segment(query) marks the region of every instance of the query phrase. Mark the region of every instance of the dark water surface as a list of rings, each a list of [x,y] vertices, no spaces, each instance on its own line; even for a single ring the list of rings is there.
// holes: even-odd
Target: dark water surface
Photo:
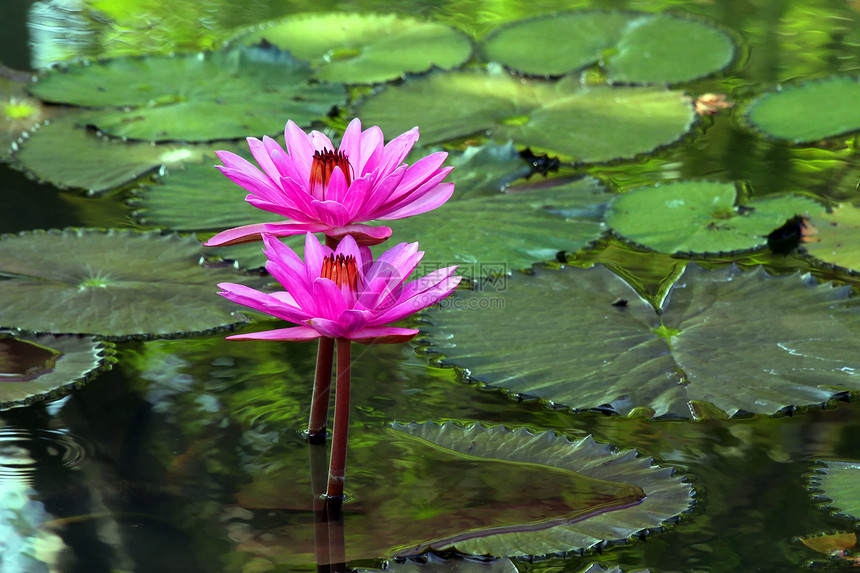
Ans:
[[[116,366],[73,395],[52,404],[0,413],[0,573],[41,571],[246,572],[315,570],[311,484],[314,453],[300,437],[309,403],[316,346],[280,343],[236,344],[216,337],[119,343]],[[560,431],[573,438],[589,435],[650,457],[687,475],[697,491],[695,509],[666,531],[594,554],[516,563],[522,571],[582,571],[591,562],[655,571],[797,571],[819,557],[794,539],[815,532],[853,529],[853,523],[818,508],[807,489],[814,458],[860,459],[860,403],[841,403],[783,418],[753,417],[728,421],[652,422],[593,413],[571,414],[466,386],[450,370],[432,367],[408,345],[356,348],[348,485],[353,500],[345,524],[346,555],[353,565],[380,567],[385,550],[418,542],[405,525],[425,507],[428,516],[456,485],[455,472],[469,473],[468,462],[446,460],[385,428],[388,421],[471,420]],[[696,82],[695,91],[725,92],[740,105],[774,82],[857,73],[860,68],[860,4],[852,1],[725,0],[718,2],[614,2],[324,2],[319,9],[408,13],[455,23],[478,35],[503,22],[566,7],[660,8],[706,16],[734,31],[745,44],[738,62],[727,74]],[[858,155],[840,141],[836,149],[799,147],[758,137],[721,115],[696,139],[634,162],[587,169],[620,189],[662,180],[701,178],[748,181],[757,195],[799,190],[830,200],[857,199]],[[125,191],[97,199],[35,182],[0,163],[0,234],[41,228],[131,226]],[[271,1],[205,3],[200,0],[176,0],[167,4],[179,15],[185,5],[214,5],[209,25],[223,29],[298,11],[304,3]],[[0,0],[0,62],[20,70],[31,66],[26,20],[31,0]],[[639,276],[647,288],[653,257],[607,243],[578,258],[616,263]],[[516,496],[485,475],[469,487],[486,490],[485,502],[467,517],[518,511],[495,506]],[[808,268],[800,257],[764,255],[757,258],[779,273]],[[528,468],[510,468],[508,485],[529,483]],[[80,53],[93,55],[92,35],[82,34]],[[578,483],[570,489],[594,497],[590,484]]]

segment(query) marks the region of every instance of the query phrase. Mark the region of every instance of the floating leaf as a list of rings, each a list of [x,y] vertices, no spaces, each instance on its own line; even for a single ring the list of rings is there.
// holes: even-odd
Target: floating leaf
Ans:
[[[605,67],[607,78],[612,81],[638,83],[675,83],[703,77],[727,66],[734,57],[734,46],[728,34],[703,22],[668,15],[624,12],[579,11],[552,15],[513,23],[498,30],[485,41],[483,48],[488,58],[527,74],[555,76],[567,74],[598,62]]]
[[[804,249],[811,255],[825,262],[847,269],[860,272],[860,208],[847,204],[840,204],[832,209],[830,213],[819,213],[812,216],[808,219],[804,233]]]
[[[15,81],[0,76],[0,160],[5,160],[11,152],[13,144],[21,135],[42,121],[58,114],[60,110],[44,106],[41,102],[29,96],[25,89],[28,83]]]
[[[400,133],[416,125],[415,110],[421,110],[419,125],[423,143],[428,144],[485,133],[495,141],[510,141],[542,151],[549,151],[580,162],[601,162],[634,156],[674,142],[687,132],[696,119],[691,103],[682,92],[653,88],[582,86],[570,77],[556,82],[514,78],[497,68],[486,72],[437,73],[389,87],[380,93],[366,99],[359,107],[358,113],[365,123],[379,125],[384,132]]]
[[[818,496],[831,500],[823,506],[837,510],[839,514],[860,521],[860,478],[860,462],[850,461],[822,460],[823,468],[817,469],[811,480],[811,485],[823,492]]]
[[[91,337],[43,335],[24,335],[14,336],[8,333],[0,333],[0,410],[21,406],[25,406],[44,400],[52,400],[63,396],[86,382],[99,370],[109,368],[113,360],[113,347],[107,343],[100,342]]]
[[[825,534],[802,538],[800,540],[804,545],[818,552],[826,554],[841,553],[848,549],[854,548],[857,543],[857,538],[856,534],[852,532],[847,533]]]
[[[623,237],[657,251],[669,253],[709,253],[738,251],[756,248],[766,244],[768,234],[794,216],[824,212],[823,206],[813,200],[795,195],[789,195],[752,201],[742,206],[738,206],[735,184],[704,181],[680,181],[658,185],[638,188],[617,197],[609,208],[606,218],[607,224]]]
[[[444,363],[459,367],[472,380],[519,395],[579,409],[601,408],[627,415],[638,412],[656,417],[695,417],[733,415],[742,412],[773,414],[795,405],[820,405],[842,392],[860,390],[860,358],[854,350],[860,331],[860,299],[849,298],[850,288],[816,283],[808,276],[771,277],[761,270],[743,273],[733,267],[710,272],[690,264],[660,303],[660,315],[627,284],[602,266],[589,269],[538,270],[532,275],[520,275],[508,280],[503,293],[490,289],[455,294],[460,298],[429,314],[433,326],[427,328],[431,350],[444,355]]]
[[[658,528],[665,522],[688,510],[691,504],[692,489],[669,469],[654,467],[650,458],[638,458],[634,451],[616,452],[608,445],[596,443],[589,437],[574,441],[551,432],[532,433],[523,428],[513,431],[500,427],[488,428],[475,424],[465,428],[448,421],[440,426],[433,423],[394,425],[395,430],[421,439],[439,447],[467,456],[563,470],[614,485],[626,484],[641,489],[645,495],[640,502],[567,520],[524,523],[507,527],[492,527],[468,532],[421,546],[422,551],[428,548],[441,550],[453,548],[461,552],[478,555],[512,556],[539,555],[583,550],[608,540],[622,540],[646,530]],[[408,555],[414,548],[399,552]],[[505,475],[502,469],[497,475]]]
[[[596,179],[587,178],[571,181],[562,180],[553,185],[531,190],[511,190],[507,193],[474,192],[466,186],[455,188],[455,194],[445,205],[422,216],[387,222],[398,241],[419,242],[428,255],[422,263],[430,270],[454,264],[464,265],[458,271],[460,275],[476,278],[509,273],[513,269],[525,268],[537,261],[551,260],[562,250],[574,252],[597,240],[603,231],[602,216],[608,197]]]
[[[208,269],[198,264],[202,254],[200,243],[196,240],[155,233],[140,234],[122,231],[67,230],[4,235],[0,241],[0,277],[0,297],[4,302],[0,315],[0,326],[19,328],[38,332],[99,334],[108,337],[172,336],[225,328],[246,321],[242,316],[233,315],[234,305],[215,295],[217,282],[236,280],[236,275],[230,268]]]
[[[471,42],[463,33],[438,22],[423,22],[412,18],[394,15],[350,14],[340,12],[287,18],[270,24],[242,38],[243,43],[253,44],[264,40],[292,53],[295,57],[310,61],[316,77],[322,81],[343,82],[353,84],[382,82],[398,78],[407,73],[423,72],[433,67],[449,69],[464,63],[471,53]]]
[[[51,71],[30,88],[35,95],[47,101],[91,107],[110,107],[88,115],[87,120],[107,135],[154,141],[177,140],[200,141],[277,133],[283,125],[271,119],[288,117],[300,125],[306,125],[315,119],[323,117],[335,106],[344,103],[346,91],[340,84],[308,84],[311,72],[309,66],[276,49],[249,48],[187,55],[122,58],[85,65],[79,64]]]
[[[103,193],[133,181],[163,166],[176,165],[188,160],[199,158],[203,151],[200,147],[176,144],[163,144],[157,145],[141,142],[124,142],[102,136],[91,130],[78,126],[80,116],[70,115],[42,126],[21,143],[14,157],[21,166],[40,180],[49,182],[62,188],[75,188],[84,189],[93,194]]]
[[[355,569],[360,573],[381,573],[385,572],[398,573],[518,573],[518,569],[510,559],[506,558],[489,559],[485,558],[465,556],[448,556],[444,558],[429,553],[421,557],[387,561],[384,569]]]
[[[791,140],[797,143],[810,142],[860,130],[860,107],[856,104],[860,96],[860,81],[854,77],[834,77],[826,80],[814,81],[794,86],[782,87],[759,97],[751,103],[746,118],[756,127],[771,136]]]

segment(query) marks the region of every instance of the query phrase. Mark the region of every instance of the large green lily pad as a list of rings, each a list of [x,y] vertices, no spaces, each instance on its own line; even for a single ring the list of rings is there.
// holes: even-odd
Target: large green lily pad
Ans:
[[[850,288],[815,283],[809,275],[772,277],[762,270],[744,273],[731,266],[710,272],[689,264],[658,304],[659,312],[622,280],[605,268],[542,270],[509,279],[503,293],[488,289],[454,294],[463,298],[427,314],[433,325],[426,327],[431,351],[442,354],[444,363],[459,368],[469,379],[515,394],[577,409],[599,408],[627,415],[692,418],[735,415],[744,412],[772,414],[800,405],[819,405],[846,391],[860,391],[860,355],[855,351],[860,329],[860,299],[850,297]]]
[[[825,507],[837,510],[839,514],[860,521],[860,462],[854,461],[822,460],[823,467],[817,469],[811,480],[811,485],[821,492],[815,497],[819,499],[824,498],[829,501],[824,504]]]
[[[20,143],[14,157],[18,164],[39,180],[49,182],[61,188],[85,189],[89,194],[100,194],[131,182],[162,167],[179,165],[186,161],[200,158],[204,150],[199,146],[176,144],[154,144],[142,142],[122,142],[116,139],[106,137],[79,125],[82,116],[73,114],[41,126]]]
[[[600,444],[588,437],[574,441],[551,432],[533,433],[523,428],[512,431],[501,427],[487,428],[479,424],[463,427],[451,421],[440,425],[432,423],[392,425],[396,431],[418,438],[430,444],[468,457],[563,470],[605,483],[607,487],[627,484],[645,495],[637,502],[567,519],[527,523],[472,531],[421,545],[421,551],[430,548],[437,550],[454,549],[468,554],[503,556],[531,556],[584,550],[605,541],[622,540],[646,530],[659,528],[668,520],[675,518],[690,508],[692,488],[669,468],[654,467],[650,458],[638,458],[634,451],[617,452],[607,444]],[[415,547],[398,552],[405,555],[411,554]],[[504,471],[497,473],[502,480]]]
[[[483,49],[488,58],[527,74],[554,76],[570,73],[598,62],[605,68],[607,79],[619,82],[644,83],[675,83],[699,78],[724,68],[733,60],[735,45],[726,33],[704,22],[662,14],[626,12],[580,11],[546,16],[514,23],[499,29],[484,42]]]
[[[110,136],[153,141],[177,140],[200,141],[279,133],[287,117],[300,125],[306,125],[328,113],[332,107],[344,103],[347,94],[341,84],[309,84],[311,70],[307,63],[293,59],[289,54],[272,48],[248,48],[186,55],[118,58],[87,65],[79,64],[50,71],[29,89],[32,93],[46,101],[105,109],[87,116],[87,121]]]
[[[592,86],[582,86],[576,79],[568,77],[558,81],[527,80],[513,77],[493,65],[490,70],[431,74],[392,86],[359,104],[358,113],[364,122],[378,125],[387,133],[400,133],[416,125],[415,110],[421,110],[418,122],[424,144],[484,134],[496,141],[512,140],[516,144],[561,155],[565,159],[589,163],[631,157],[674,142],[689,130],[696,118],[690,102],[683,93],[659,88]]]
[[[295,57],[310,61],[316,77],[322,81],[341,82],[353,84],[382,82],[398,78],[407,73],[423,72],[433,67],[448,69],[458,66],[467,60],[472,50],[471,42],[464,33],[437,22],[424,22],[411,18],[397,15],[353,14],[336,12],[292,17],[270,23],[242,38],[244,44],[254,44],[264,40],[292,53]]]
[[[244,316],[235,314],[235,305],[215,295],[217,282],[237,280],[232,268],[205,268],[198,263],[203,255],[200,243],[193,239],[155,233],[140,234],[125,231],[67,230],[4,235],[0,240],[0,279],[0,298],[4,301],[0,317],[0,326],[18,328],[39,332],[96,334],[112,338],[177,336],[222,329],[246,322]]]
[[[825,80],[813,81],[793,86],[783,87],[760,96],[750,104],[747,117],[750,123],[770,136],[791,140],[797,143],[810,142],[860,130],[860,106],[856,105],[860,97],[860,81],[855,77],[835,77]]]
[[[443,206],[417,217],[383,222],[394,230],[392,236],[399,242],[419,242],[426,255],[422,265],[433,269],[460,263],[458,274],[472,278],[477,278],[508,273],[513,270],[525,268],[536,262],[554,259],[559,251],[575,252],[596,241],[603,232],[603,212],[610,197],[595,178],[585,178],[576,180],[560,180],[553,184],[525,190],[510,188],[504,193],[489,190],[472,192],[468,187],[456,188],[454,196]]]
[[[821,214],[825,208],[814,200],[797,195],[789,195],[752,201],[738,206],[735,184],[706,181],[680,181],[665,184],[638,188],[617,197],[607,211],[606,222],[618,234],[634,242],[660,252],[673,253],[709,253],[738,251],[756,248],[766,244],[768,234],[796,215]]]
[[[39,101],[28,95],[25,88],[29,83],[0,77],[0,160],[6,160],[12,151],[14,143],[26,132],[43,121],[60,113],[58,109],[45,106]]]
[[[13,335],[9,333],[0,333],[0,410],[60,398],[85,383],[100,370],[109,368],[113,362],[113,346],[86,336],[24,335]]]
[[[810,217],[805,224],[804,237],[804,249],[811,255],[828,263],[860,273],[860,208],[849,204],[840,204],[827,213],[819,213]]]

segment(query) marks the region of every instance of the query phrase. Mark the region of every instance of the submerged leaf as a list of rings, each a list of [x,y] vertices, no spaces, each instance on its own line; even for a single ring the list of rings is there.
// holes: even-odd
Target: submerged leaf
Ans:
[[[113,361],[113,346],[86,336],[22,335],[14,336],[8,333],[0,333],[0,410],[21,406],[26,406],[42,401],[60,398],[85,383],[100,370],[110,368]]]
[[[860,81],[855,77],[835,77],[825,80],[817,80],[795,86],[783,87],[760,96],[750,104],[747,116],[748,121],[770,136],[791,140],[797,143],[810,142],[860,130],[860,107],[856,104],[860,96]]]
[[[657,528],[690,508],[692,488],[669,469],[654,467],[650,458],[637,458],[634,451],[614,452],[610,446],[596,443],[589,437],[574,441],[551,432],[532,433],[522,428],[514,431],[499,427],[489,428],[476,424],[464,428],[451,422],[440,425],[433,423],[394,425],[395,430],[420,439],[438,447],[470,457],[565,470],[610,486],[628,485],[645,494],[637,502],[612,506],[583,515],[541,522],[521,522],[517,525],[468,530],[456,535],[397,552],[404,555],[430,548],[437,550],[453,548],[461,552],[479,555],[509,556],[542,555],[583,550],[607,540],[622,540],[646,530]],[[502,469],[497,475],[505,476]]]
[[[626,12],[578,11],[551,15],[513,23],[498,30],[485,41],[483,48],[488,58],[525,73],[540,75],[560,75],[570,73],[598,62],[605,68],[607,78],[612,81],[639,83],[675,83],[699,78],[724,68],[732,61],[735,47],[727,34],[703,22],[668,15]]]
[[[277,49],[249,48],[186,55],[121,58],[86,65],[78,64],[49,72],[29,89],[37,96],[47,101],[105,109],[89,113],[86,121],[111,136],[154,141],[178,140],[201,141],[277,134],[282,124],[272,121],[273,117],[289,117],[301,127],[323,117],[335,106],[345,102],[347,92],[340,84],[310,84],[310,66]]]
[[[471,52],[471,43],[463,33],[438,22],[422,22],[412,18],[390,14],[385,15],[336,13],[294,16],[268,24],[242,38],[244,44],[253,44],[265,41],[291,53],[298,58],[310,61],[316,77],[322,81],[351,83],[374,83],[395,79],[407,73],[423,72],[433,67],[447,69],[458,66],[467,60]]]
[[[229,327],[245,321],[242,316],[233,314],[233,305],[215,295],[217,282],[235,280],[236,275],[230,268],[206,269],[199,264],[202,255],[201,244],[195,240],[156,233],[139,234],[125,231],[67,230],[4,235],[0,241],[0,277],[0,297],[5,302],[0,315],[0,326],[40,332],[97,334],[108,337],[173,336]]]
[[[706,181],[678,181],[665,184],[638,188],[617,197],[608,210],[606,221],[618,234],[634,242],[660,252],[673,253],[709,253],[742,251],[766,245],[768,234],[796,215],[818,214],[824,211],[824,207],[810,198],[794,195],[756,200],[738,206],[735,184]]]
[[[811,485],[822,492],[816,496],[818,499],[825,498],[830,501],[824,503],[823,507],[837,510],[839,514],[855,520],[860,520],[860,462],[854,461],[822,460],[823,467],[816,470],[811,479]]]
[[[848,549],[854,548],[857,543],[857,538],[856,534],[852,532],[847,533],[825,534],[802,538],[800,540],[804,545],[818,552],[826,554],[841,553]]]
[[[509,141],[541,151],[548,151],[578,162],[602,162],[634,156],[674,142],[689,130],[696,118],[690,101],[682,92],[653,88],[584,86],[569,78],[559,81],[523,80],[494,69],[488,72],[435,73],[390,87],[360,103],[358,113],[364,122],[380,125],[384,132],[400,133],[415,126],[415,109],[422,110],[420,126],[423,143],[435,143],[468,136],[486,134],[495,141]]]
[[[578,409],[601,408],[627,415],[639,409],[656,417],[703,417],[708,409],[730,416],[743,412],[774,414],[793,405],[819,405],[843,392],[860,390],[860,358],[854,350],[860,331],[860,299],[849,298],[850,288],[816,283],[808,276],[771,277],[761,270],[744,273],[732,267],[710,272],[690,264],[660,303],[660,314],[625,282],[605,268],[542,270],[509,279],[505,291],[458,291],[456,299],[428,315],[434,325],[427,327],[430,349],[443,355],[445,363],[461,369],[470,379],[516,394]]]

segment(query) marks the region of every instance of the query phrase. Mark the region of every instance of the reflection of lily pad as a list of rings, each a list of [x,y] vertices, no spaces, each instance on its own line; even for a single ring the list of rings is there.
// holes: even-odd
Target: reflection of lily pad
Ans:
[[[391,87],[367,99],[359,106],[358,112],[363,121],[380,126],[386,132],[397,133],[412,128],[416,122],[415,110],[421,110],[419,125],[423,142],[431,143],[486,133],[497,142],[511,140],[517,144],[555,153],[582,162],[601,162],[633,156],[676,141],[688,131],[694,121],[692,106],[683,93],[664,89],[596,86],[582,86],[574,79],[568,78],[555,82],[515,78],[498,69],[488,72],[472,72],[436,73]]]
[[[429,544],[434,550],[455,549],[469,554],[507,556],[540,555],[582,550],[608,540],[622,540],[645,530],[658,528],[665,522],[688,510],[691,504],[691,487],[669,469],[653,467],[651,458],[637,458],[634,451],[616,452],[608,445],[596,443],[589,437],[574,441],[550,432],[534,434],[524,429],[511,431],[502,427],[488,428],[475,424],[464,428],[451,421],[440,426],[430,423],[393,426],[395,430],[419,438],[439,447],[472,457],[560,469],[614,485],[625,484],[642,490],[645,496],[641,501],[567,521],[554,522],[548,526],[534,523],[505,528],[494,528],[478,531]]]
[[[518,573],[518,569],[510,559],[506,558],[487,559],[453,555],[443,558],[430,553],[417,558],[388,561],[383,569],[355,569],[359,573]]]
[[[771,136],[791,140],[798,143],[814,141],[860,130],[860,108],[857,104],[860,99],[860,81],[854,77],[836,77],[826,80],[808,82],[800,85],[784,87],[761,96],[750,104],[747,118],[755,126]]]
[[[809,198],[793,195],[753,201],[741,206],[737,205],[736,190],[734,184],[703,181],[681,181],[649,187],[640,187],[617,197],[607,212],[606,223],[620,235],[634,242],[661,252],[674,253],[708,253],[737,251],[751,249],[765,245],[768,234],[794,216],[823,212],[824,207]]]
[[[482,291],[456,293],[462,299],[428,315],[435,326],[429,327],[431,349],[444,355],[444,361],[463,370],[470,379],[517,394],[579,409],[604,408],[627,415],[636,412],[657,417],[697,417],[745,412],[772,414],[794,405],[818,405],[847,390],[860,390],[860,357],[855,349],[860,330],[860,299],[848,297],[851,289],[815,284],[809,276],[770,277],[763,270],[743,273],[732,267],[711,272],[689,265],[660,302],[661,314],[607,268],[544,270],[510,279],[504,292]]]
[[[112,362],[113,347],[89,337],[44,335],[34,336],[16,336],[0,333],[0,410],[18,406],[26,406],[39,401],[56,399],[82,385],[101,369],[108,368]]]
[[[468,187],[457,187],[451,200],[439,208],[422,216],[386,222],[397,241],[420,241],[421,246],[428,254],[424,264],[440,267],[455,264],[468,264],[459,269],[459,274],[476,278],[527,267],[535,262],[554,259],[559,251],[575,252],[599,238],[603,231],[602,215],[609,197],[595,179],[587,178],[571,182],[563,180],[543,188],[501,193],[497,191],[472,192]]]
[[[822,491],[816,498],[825,498],[830,501],[825,503],[824,507],[835,509],[839,514],[860,521],[860,462],[854,461],[845,461],[823,460],[823,468],[817,469],[811,480],[811,486]]]
[[[141,142],[124,142],[99,135],[93,131],[75,125],[79,120],[78,116],[70,115],[41,127],[22,142],[15,158],[25,169],[40,179],[61,187],[85,189],[93,194],[101,193],[128,183],[160,167],[179,163],[201,156],[201,150],[188,145],[170,144],[157,145]]]
[[[324,117],[332,107],[343,103],[346,97],[345,89],[339,84],[309,84],[310,67],[275,49],[254,48],[194,54],[113,59],[89,65],[75,65],[49,72],[30,88],[34,94],[48,101],[82,106],[107,108],[89,115],[87,121],[109,135],[154,141],[175,140],[198,141],[277,133],[283,123],[271,119],[288,117],[300,125],[306,125],[315,119]]]
[[[828,213],[819,213],[809,218],[804,231],[804,248],[811,255],[828,263],[851,270],[860,272],[860,208],[847,204],[841,204]]]
[[[703,22],[659,14],[580,11],[541,17],[515,23],[501,28],[484,42],[484,51],[489,58],[522,72],[538,75],[560,75],[572,72],[599,61],[605,67],[608,80],[641,83],[673,83],[692,80],[717,71],[730,63],[734,54],[734,46],[727,34]]]
[[[471,54],[471,43],[463,33],[437,22],[422,22],[415,19],[391,14],[387,15],[333,13],[292,17],[270,24],[244,37],[242,42],[249,44],[264,40],[292,53],[297,58],[310,61],[315,70],[314,76],[323,81],[354,83],[373,83],[391,80],[408,73],[422,72],[434,67],[448,69],[462,64]]]
[[[144,234],[111,230],[107,231],[70,230],[27,233],[3,236],[0,242],[0,277],[0,298],[4,301],[0,325],[41,332],[98,334],[110,337],[143,336],[166,336],[207,331],[237,324],[245,319],[233,314],[234,306],[215,296],[216,282],[236,280],[232,269],[208,269],[197,264],[203,253],[199,242],[174,235]]]

